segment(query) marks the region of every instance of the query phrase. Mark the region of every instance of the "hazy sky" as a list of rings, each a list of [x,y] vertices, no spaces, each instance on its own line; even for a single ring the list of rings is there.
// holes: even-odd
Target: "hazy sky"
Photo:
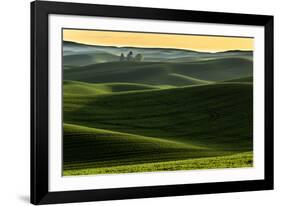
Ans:
[[[254,38],[229,37],[211,36],[189,35],[166,34],[150,33],[122,32],[108,31],[82,30],[74,30],[64,29],[63,32],[63,40],[77,42],[87,44],[95,45],[118,46],[148,47],[169,48],[174,48],[187,49],[199,51],[207,51],[211,52],[231,50],[254,50]]]

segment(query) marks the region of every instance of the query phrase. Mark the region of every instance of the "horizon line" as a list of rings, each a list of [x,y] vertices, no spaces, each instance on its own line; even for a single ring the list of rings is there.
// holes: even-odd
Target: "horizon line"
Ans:
[[[111,45],[103,44],[93,44],[76,41],[64,40],[63,38],[63,42],[69,42],[83,45],[90,46],[94,46],[109,47],[126,48],[132,48],[149,49],[169,49],[178,50],[191,51],[205,53],[215,53],[226,52],[235,51],[248,52],[252,52],[255,50],[245,49],[238,49],[220,50],[215,50],[217,51],[211,50],[198,50],[190,48],[186,48],[168,47],[152,47],[144,46],[146,47],[140,46],[122,45],[115,45],[109,44]]]

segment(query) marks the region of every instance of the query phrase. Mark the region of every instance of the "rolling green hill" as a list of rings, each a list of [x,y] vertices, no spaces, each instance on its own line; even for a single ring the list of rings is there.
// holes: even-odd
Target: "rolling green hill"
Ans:
[[[212,157],[228,155],[233,155],[233,153],[228,151],[219,151],[212,148],[207,148],[201,147],[191,144],[168,140],[161,138],[150,137],[110,131],[68,124],[64,124],[64,130],[65,134],[64,143],[64,162],[65,160],[64,170],[68,172],[79,170],[87,170],[90,168],[94,168],[94,170],[110,170],[105,173],[112,173],[117,168],[113,169],[109,167],[118,167],[120,171],[120,166],[136,168],[141,164],[145,167],[151,167],[151,163],[156,164],[163,162],[162,164],[171,166],[175,164],[178,165],[180,161],[188,159]],[[194,169],[196,167],[193,162],[192,168],[189,164],[190,168]],[[244,166],[250,166],[245,161]],[[182,164],[181,167],[186,167],[187,165]],[[228,165],[226,164],[220,164],[221,165]],[[213,159],[209,159],[210,162]]]
[[[135,164],[148,164],[156,162],[175,161],[188,159],[229,155],[252,151],[252,85],[239,83],[221,83],[187,87],[133,91],[105,92],[98,95],[88,93],[74,94],[70,92],[64,94],[64,152],[65,162],[64,167],[67,172],[92,168],[104,168]],[[252,161],[245,165],[252,166]],[[80,84],[75,81],[70,84]],[[101,88],[105,85],[100,84]]]
[[[236,144],[237,138],[241,138],[245,140],[240,142],[236,149],[244,147],[248,149],[250,143],[246,137],[251,137],[252,133],[252,128],[250,124],[252,117],[252,86],[248,84],[214,84],[202,86],[166,89],[132,92],[115,93],[96,96],[97,95],[72,95],[68,94],[64,95],[64,123],[81,125],[94,128],[106,129],[133,134],[156,137],[179,138],[183,141],[187,138],[192,138],[200,143],[200,139],[204,139],[209,144],[224,143],[224,148],[231,147],[232,150]],[[75,104],[80,106],[80,109],[72,111],[71,110]],[[227,137],[231,134],[232,137]]]
[[[250,60],[239,58],[226,58],[218,60],[208,60],[199,62],[189,63],[156,62],[115,62],[96,64],[64,70],[64,80],[70,80],[94,83],[117,82],[125,82],[155,85],[163,85],[180,86],[210,83],[216,81],[221,81],[240,78],[247,77],[252,75],[252,63]]]
[[[77,95],[85,94],[86,95],[91,95],[106,94],[114,92],[135,91],[144,90],[163,89],[168,88],[172,88],[174,87],[164,85],[160,85],[156,86],[142,84],[130,83],[95,83],[97,84],[83,82],[71,81],[65,80],[63,84],[63,90],[64,94]]]
[[[65,136],[64,141],[64,159],[67,163],[66,168],[79,167],[97,167],[124,165],[147,162],[157,162],[161,161],[174,160],[175,156],[178,159],[184,159],[189,157],[214,156],[219,152],[190,144],[167,140],[162,138],[143,136],[117,132],[107,130],[97,129],[74,125],[69,124],[65,124],[64,127]]]
[[[76,175],[82,175],[105,174],[118,174],[123,173],[144,172],[167,171],[188,170],[194,170],[210,168],[214,168],[218,169],[223,168],[223,169],[228,168],[238,168],[253,167],[253,152],[244,152],[236,154],[212,157],[195,158],[183,160],[169,161],[160,162],[152,163],[144,163],[129,165],[124,165],[108,167],[94,167],[88,166],[87,168],[73,169],[69,168],[64,170],[63,174],[67,176]]]
[[[111,88],[110,88],[103,84],[92,84],[83,82],[71,81],[64,81],[63,84],[63,92],[65,95],[68,94],[74,95],[77,94],[81,94],[88,95],[86,94],[92,95],[103,94],[107,93],[111,93]]]
[[[212,53],[170,48],[146,48],[88,45],[64,41],[63,46],[63,138],[63,175],[80,175],[97,174],[180,170],[222,168],[249,167],[253,166],[253,52],[236,50]],[[141,53],[141,61],[118,61],[122,52],[125,56],[132,51],[134,56]]]
[[[90,53],[80,54],[74,54],[63,56],[63,64],[65,67],[69,66],[73,67],[74,66],[83,66],[92,64],[101,63],[112,61],[118,61],[119,59],[119,57],[115,55],[108,53],[105,52],[95,53],[94,54],[89,52]]]
[[[233,79],[225,81],[226,82],[247,82],[252,83],[253,81],[253,77],[251,76],[242,78],[234,79]]]

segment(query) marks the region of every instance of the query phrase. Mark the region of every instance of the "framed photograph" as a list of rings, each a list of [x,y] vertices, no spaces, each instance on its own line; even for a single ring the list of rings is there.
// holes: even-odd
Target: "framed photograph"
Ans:
[[[55,2],[36,1],[31,3],[31,204],[43,204],[153,197],[233,192],[273,189],[273,16],[146,8]]]

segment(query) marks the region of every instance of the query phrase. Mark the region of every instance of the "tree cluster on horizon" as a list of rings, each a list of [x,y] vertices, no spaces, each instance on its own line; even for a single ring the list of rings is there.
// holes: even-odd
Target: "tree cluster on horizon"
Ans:
[[[141,54],[140,53],[135,55],[135,56],[134,58],[133,53],[131,50],[127,55],[126,57],[122,52],[120,56],[120,61],[132,61],[141,62],[143,59],[143,55]]]

